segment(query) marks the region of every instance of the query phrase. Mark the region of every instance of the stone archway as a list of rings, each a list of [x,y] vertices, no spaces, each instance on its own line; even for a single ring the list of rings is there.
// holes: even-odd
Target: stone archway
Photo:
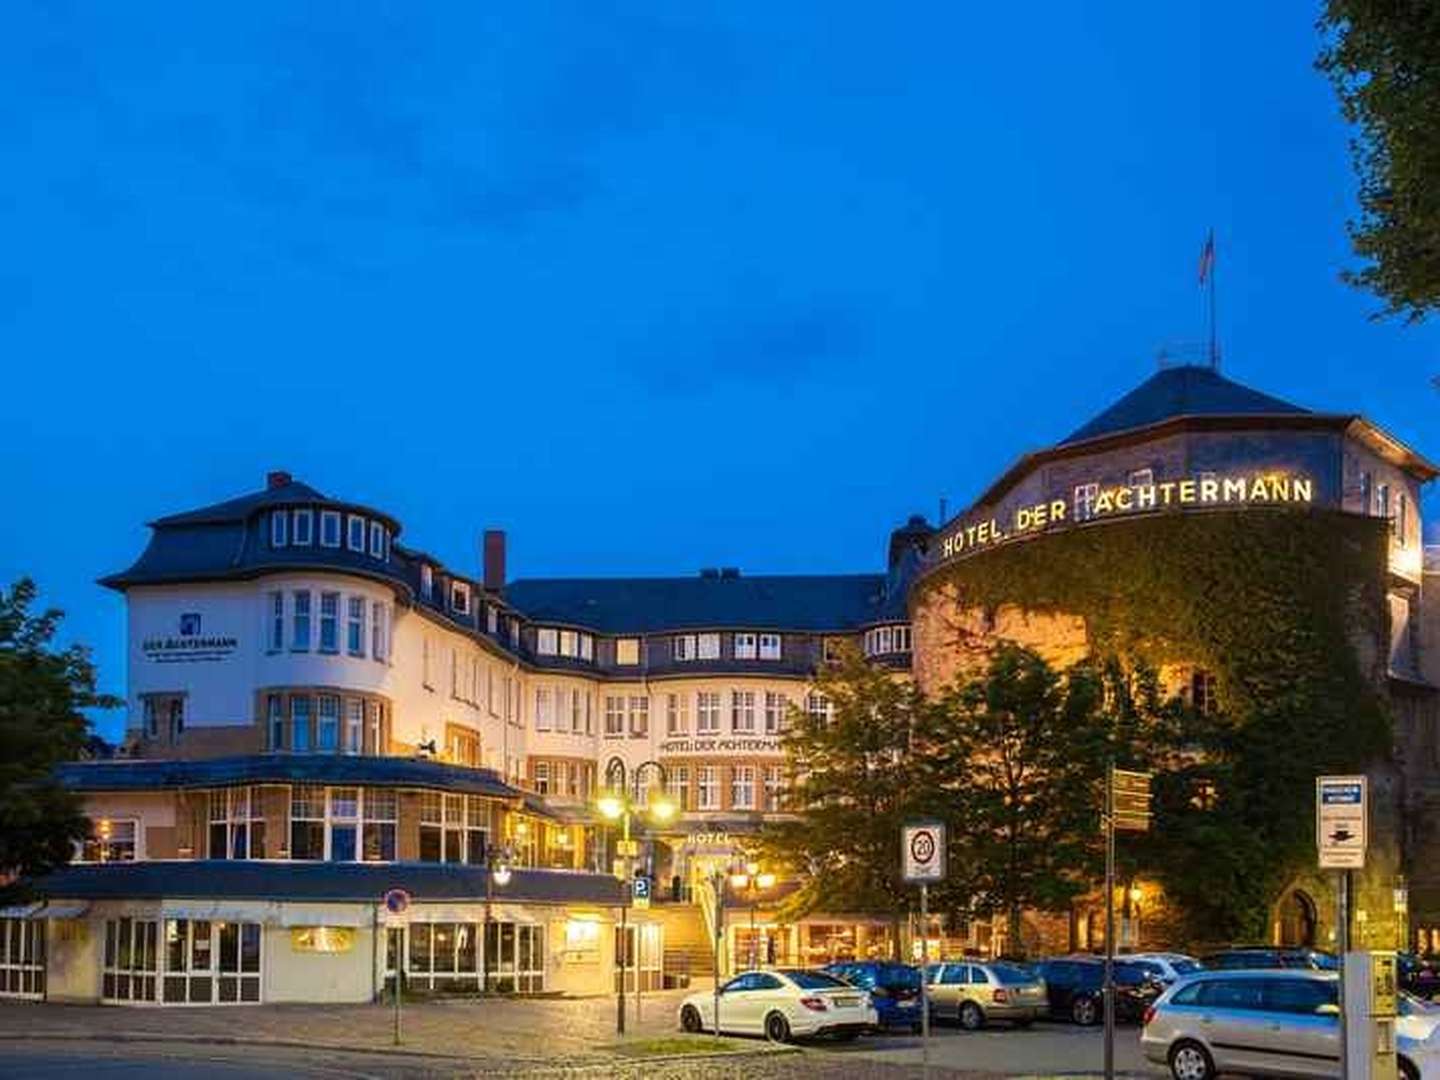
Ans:
[[[1283,946],[1313,948],[1316,940],[1317,926],[1317,911],[1315,901],[1304,891],[1298,888],[1293,890],[1281,902],[1279,912],[1279,944]]]

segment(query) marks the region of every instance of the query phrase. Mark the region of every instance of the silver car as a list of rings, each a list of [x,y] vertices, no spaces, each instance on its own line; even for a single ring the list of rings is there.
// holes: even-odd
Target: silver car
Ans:
[[[1147,1060],[1168,1065],[1175,1080],[1210,1080],[1222,1071],[1293,1077],[1336,1077],[1340,1075],[1338,976],[1331,971],[1271,970],[1209,971],[1187,978],[1168,989],[1147,1012],[1140,1043]],[[1397,1031],[1400,1073],[1407,1080],[1418,1080],[1434,1066],[1432,1039],[1409,1035],[1403,1023]]]
[[[1018,1026],[1027,1026],[1048,1009],[1045,981],[1028,969],[1011,963],[966,961],[934,964],[927,970],[927,985],[932,1016],[955,1019],[966,1030],[978,1030],[992,1020],[1006,1021]]]

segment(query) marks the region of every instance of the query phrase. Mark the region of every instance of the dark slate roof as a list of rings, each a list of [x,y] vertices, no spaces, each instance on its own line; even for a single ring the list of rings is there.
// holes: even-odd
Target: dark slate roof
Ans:
[[[256,511],[272,506],[298,505],[328,503],[333,501],[309,485],[294,480],[283,485],[254,492],[194,510],[168,515],[152,522],[152,526],[173,526],[206,523],[230,523],[245,520]]]
[[[809,631],[844,631],[879,619],[885,602],[885,575],[876,574],[857,575],[652,578],[536,579],[514,581],[506,586],[506,600],[536,623],[575,624],[605,634],[649,633],[663,630],[745,628]]]
[[[325,754],[256,754],[193,760],[161,759],[138,759],[64,763],[57,768],[57,776],[68,788],[78,791],[122,791],[195,788],[262,783],[299,783],[440,788],[449,791],[522,799],[526,793],[507,784],[492,770],[393,756],[360,756]]]
[[[125,899],[191,899],[330,901],[378,901],[389,888],[405,887],[417,902],[483,900],[486,894],[486,867],[423,863],[323,863],[272,861],[183,860],[71,865],[30,882],[36,893],[47,898],[94,900]],[[495,901],[591,904],[613,906],[628,902],[627,892],[615,876],[574,871],[515,869],[506,886],[494,885]]]
[[[1059,446],[1145,427],[1182,416],[1304,415],[1310,411],[1252,389],[1225,377],[1209,367],[1186,365],[1160,370],[1068,436]]]

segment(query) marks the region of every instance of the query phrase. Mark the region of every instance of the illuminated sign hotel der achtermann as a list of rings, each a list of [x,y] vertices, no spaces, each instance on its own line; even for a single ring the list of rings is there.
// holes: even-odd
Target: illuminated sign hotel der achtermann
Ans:
[[[1195,478],[1099,489],[1084,507],[1086,520],[1189,506],[1312,503],[1314,485],[1310,477],[1277,473],[1246,475],[1206,474]],[[1064,499],[1056,499],[1018,507],[1006,521],[993,517],[967,521],[954,527],[942,540],[941,557],[947,559],[1026,534],[1069,523],[1072,508]]]

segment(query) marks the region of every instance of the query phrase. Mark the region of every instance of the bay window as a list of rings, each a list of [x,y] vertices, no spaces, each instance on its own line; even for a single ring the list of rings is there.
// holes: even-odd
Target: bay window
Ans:
[[[265,824],[257,791],[248,786],[211,790],[209,798],[209,842],[208,857],[212,859],[236,859],[261,858],[265,845]]]

